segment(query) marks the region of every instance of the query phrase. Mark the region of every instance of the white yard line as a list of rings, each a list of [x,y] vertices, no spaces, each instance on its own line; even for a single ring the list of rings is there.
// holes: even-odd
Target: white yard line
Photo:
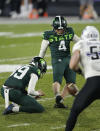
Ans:
[[[14,64],[14,65],[5,64],[3,65],[4,64],[0,65],[0,73],[3,72],[12,72],[21,66],[20,64],[18,65]],[[48,70],[52,69],[52,67],[53,66],[49,65],[47,67]]]
[[[1,62],[14,61],[19,61],[31,59],[34,57],[32,56],[25,56],[27,57],[23,57],[11,58],[6,58],[2,59],[1,57],[0,62],[1,64]],[[50,54],[49,54],[44,57],[50,57]]]
[[[65,128],[65,125],[61,125],[63,126],[59,126],[51,127],[52,131],[53,130],[64,128]]]
[[[0,48],[4,49],[5,48],[14,48],[18,47],[29,46],[35,44],[39,44],[37,43],[24,43],[26,44],[22,43],[17,43],[19,44],[13,44],[5,45],[7,44],[3,45],[0,45]]]
[[[0,79],[6,79],[8,77],[4,77],[0,76]]]
[[[20,61],[18,60],[22,61],[20,60],[32,59],[33,56],[25,56],[27,57],[22,57],[12,58],[8,58],[0,59],[0,64],[1,62],[5,62],[10,61],[8,62],[13,61]]]
[[[6,126],[10,128],[15,127],[24,126],[28,126],[32,124],[29,123],[20,123],[22,124],[17,124]]]
[[[39,102],[43,101],[41,102],[46,101],[50,101],[54,99],[56,97],[51,98],[43,98],[36,101],[41,101]]]
[[[21,33],[17,34],[13,33],[15,32],[0,32],[0,37],[4,36],[8,38],[18,38],[27,37],[31,37],[42,36],[43,32],[32,32],[20,34]]]
[[[38,33],[34,32],[32,33],[30,33],[18,34],[9,35],[8,37],[11,38],[18,38],[27,37],[31,37],[42,36],[42,32],[36,32]]]

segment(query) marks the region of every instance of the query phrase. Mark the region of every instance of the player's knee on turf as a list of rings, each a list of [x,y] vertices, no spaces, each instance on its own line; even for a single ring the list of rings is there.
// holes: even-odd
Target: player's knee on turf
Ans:
[[[74,95],[72,96],[76,96],[78,94],[79,90],[77,86],[75,85],[77,84],[71,83],[67,85],[67,87],[69,94]]]
[[[31,109],[30,113],[41,113],[45,111],[44,107],[41,105],[36,106],[34,105]]]

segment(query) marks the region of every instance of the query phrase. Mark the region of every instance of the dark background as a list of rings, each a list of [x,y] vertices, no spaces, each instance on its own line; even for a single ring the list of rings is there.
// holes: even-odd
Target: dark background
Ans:
[[[79,0],[56,0],[56,2],[49,2],[49,3],[47,7],[47,11],[49,15],[50,16],[54,16],[60,14],[58,15],[72,16],[78,16],[79,14],[79,9],[80,5]],[[94,7],[100,17],[100,0],[94,0]]]

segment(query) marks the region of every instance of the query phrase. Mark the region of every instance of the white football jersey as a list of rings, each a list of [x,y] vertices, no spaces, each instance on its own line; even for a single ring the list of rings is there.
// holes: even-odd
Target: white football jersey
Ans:
[[[96,76],[100,76],[100,41],[93,41],[81,40],[73,46],[73,52],[76,50],[80,50],[80,56],[81,60],[80,58],[80,63],[83,69],[84,76],[86,79],[90,77]]]

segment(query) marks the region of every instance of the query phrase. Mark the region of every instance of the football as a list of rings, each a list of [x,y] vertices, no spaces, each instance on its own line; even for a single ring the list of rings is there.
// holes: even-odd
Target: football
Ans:
[[[72,96],[76,96],[77,95],[79,91],[77,86],[75,84],[71,84],[68,86],[67,87],[69,94],[74,95]]]

